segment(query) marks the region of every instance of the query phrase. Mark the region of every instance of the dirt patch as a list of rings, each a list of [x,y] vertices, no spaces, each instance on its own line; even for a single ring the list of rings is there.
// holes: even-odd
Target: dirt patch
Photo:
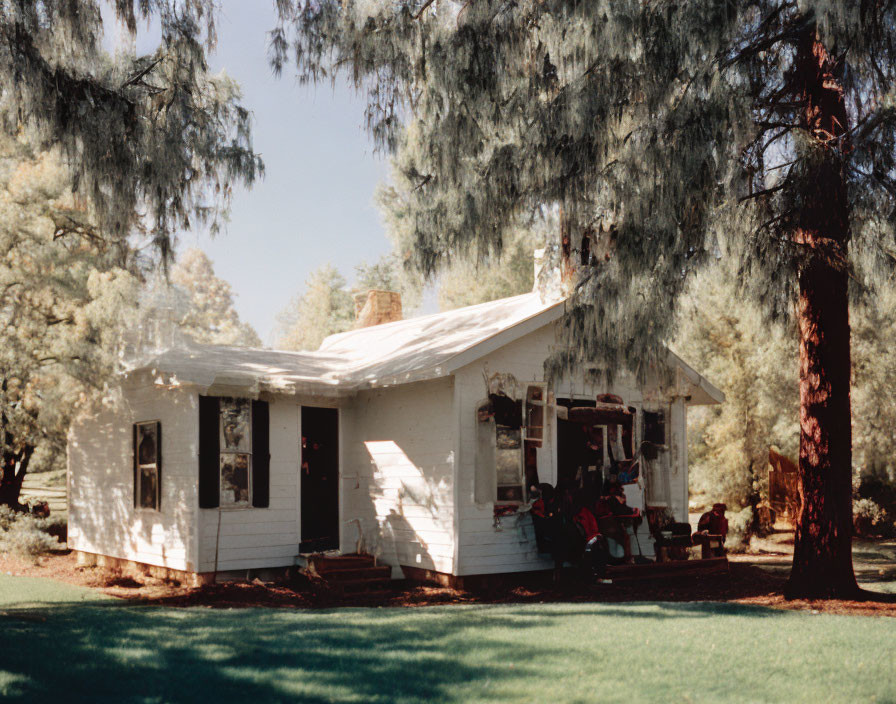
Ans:
[[[513,575],[486,588],[461,590],[444,587],[395,582],[389,594],[372,597],[358,596],[344,597],[334,592],[322,581],[299,573],[281,582],[233,582],[190,588],[148,578],[143,579],[112,574],[102,568],[78,566],[72,554],[61,553],[39,557],[33,562],[7,555],[0,556],[0,572],[16,575],[48,578],[96,589],[108,595],[140,603],[168,606],[318,608],[357,606],[411,607],[458,604],[511,603],[672,601],[677,602],[711,601],[735,603],[809,612],[896,617],[896,606],[891,595],[881,595],[881,600],[857,601],[835,601],[785,600],[782,594],[787,572],[749,563],[740,557],[731,562],[729,575],[685,577],[624,584],[586,584],[570,571],[556,579],[549,573]]]

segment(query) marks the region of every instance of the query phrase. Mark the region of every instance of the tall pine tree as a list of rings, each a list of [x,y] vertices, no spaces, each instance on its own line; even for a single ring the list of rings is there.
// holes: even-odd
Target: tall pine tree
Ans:
[[[264,168],[251,146],[248,111],[241,105],[239,87],[224,74],[212,75],[205,57],[215,40],[215,0],[12,0],[0,3],[0,115],[3,206],[11,210],[0,226],[2,298],[0,312],[5,326],[0,361],[0,503],[16,504],[21,481],[41,440],[49,437],[58,449],[79,383],[101,387],[114,368],[115,339],[107,339],[121,318],[112,312],[122,299],[126,277],[139,274],[137,238],[151,241],[163,266],[171,260],[173,232],[202,222],[214,231],[226,210],[234,181],[251,184]],[[6,178],[13,173],[35,173],[32,153],[47,155],[34,163],[53,162],[54,177],[20,200],[21,184]],[[140,21],[154,22],[161,38],[156,49],[144,56],[132,50]],[[119,23],[124,41],[113,56],[104,43],[116,30],[103,24],[103,7]]]
[[[800,469],[803,503],[788,594],[792,596],[854,596],[858,590],[851,563],[851,469],[848,284],[892,260],[896,123],[893,99],[896,10],[890,2],[822,0],[397,0],[383,4],[356,0],[279,0],[280,23],[272,35],[273,64],[278,69],[293,57],[301,79],[318,81],[343,73],[368,97],[367,126],[379,145],[395,153],[404,177],[414,181],[415,255],[424,269],[435,269],[451,252],[489,252],[515,222],[536,208],[553,207],[562,213],[561,240],[568,255],[597,252],[597,263],[582,276],[566,326],[578,359],[601,356],[610,364],[654,364],[661,342],[669,337],[673,308],[689,274],[720,250],[738,257],[744,287],[774,313],[795,313],[800,327],[801,444]]]

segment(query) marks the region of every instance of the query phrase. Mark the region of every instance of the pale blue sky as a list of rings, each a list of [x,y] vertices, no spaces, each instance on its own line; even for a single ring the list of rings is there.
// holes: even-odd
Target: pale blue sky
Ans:
[[[182,233],[179,247],[200,246],[213,260],[217,274],[231,283],[236,294],[235,304],[240,316],[254,326],[265,343],[269,343],[275,315],[302,287],[311,270],[330,260],[352,282],[356,265],[365,260],[374,260],[390,249],[373,197],[376,185],[388,175],[388,161],[376,154],[362,126],[364,103],[344,85],[299,86],[288,69],[279,80],[272,75],[267,60],[267,32],[276,24],[273,0],[224,0],[219,25],[218,47],[210,62],[217,69],[223,68],[242,85],[245,105],[254,113],[254,145],[266,164],[266,177],[250,190],[238,189],[234,195],[230,223],[225,232],[212,239],[205,233]]]

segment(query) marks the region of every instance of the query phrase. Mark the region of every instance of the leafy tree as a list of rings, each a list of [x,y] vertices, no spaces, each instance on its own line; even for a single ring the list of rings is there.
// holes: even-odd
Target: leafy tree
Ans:
[[[799,446],[797,360],[792,353],[797,335],[793,326],[768,321],[754,302],[741,300],[731,260],[725,260],[694,275],[682,300],[674,349],[722,389],[726,397],[724,405],[692,408],[688,413],[688,438],[691,493],[703,494],[712,501],[723,501],[733,510],[755,507],[768,496],[767,477],[769,446],[775,445],[788,456],[794,456]],[[756,515],[753,511],[750,529],[755,530]]]
[[[172,233],[179,227],[202,222],[217,229],[236,180],[251,183],[263,171],[260,159],[252,152],[248,112],[239,102],[239,87],[225,75],[210,75],[204,53],[215,45],[215,2],[211,0],[115,0],[111,5],[122,30],[132,38],[136,36],[138,21],[154,19],[160,28],[161,41],[154,53],[140,57],[122,47],[113,57],[103,49],[104,31],[100,0],[17,0],[0,4],[0,80],[6,89],[0,102],[0,123],[8,134],[16,134],[25,126],[36,148],[58,147],[73,175],[72,186],[92,203],[94,226],[109,237],[124,238],[137,225],[148,228],[165,261],[170,256]]]
[[[163,268],[171,257],[172,232],[202,222],[215,231],[226,211],[234,181],[251,184],[264,168],[251,146],[248,111],[240,104],[238,86],[224,74],[211,75],[204,55],[214,44],[214,0],[116,0],[111,6],[126,35],[135,37],[138,20],[156,20],[162,33],[158,49],[141,57],[123,47],[113,56],[104,51],[101,0],[17,0],[0,4],[0,129],[5,137],[25,140],[28,147],[4,145],[4,179],[14,217],[4,221],[0,235],[8,273],[2,303],[6,341],[0,373],[0,450],[3,458],[2,501],[15,504],[20,483],[38,447],[59,447],[73,403],[108,379],[119,322],[127,319],[119,304],[134,304],[133,277],[140,275],[132,237],[138,233],[153,243]],[[19,189],[26,172],[37,173],[53,159],[52,174],[44,173],[24,200]]]
[[[893,394],[893,387],[896,376],[896,281],[891,279],[879,286],[876,301],[865,301],[853,307],[852,323],[853,343],[853,442],[854,464],[861,477],[875,476],[896,487],[896,435],[893,431],[896,426],[896,399]]]
[[[367,126],[378,144],[396,153],[402,172],[413,182],[414,256],[426,271],[457,250],[488,251],[526,214],[549,205],[562,211],[563,250],[572,255],[594,249],[600,256],[576,290],[576,308],[568,317],[569,348],[578,351],[560,365],[600,357],[612,368],[628,361],[646,367],[658,360],[659,342],[669,337],[674,308],[690,272],[707,263],[720,241],[733,238],[744,285],[771,313],[784,313],[795,303],[800,332],[800,476],[803,506],[797,528],[788,596],[855,596],[858,590],[851,562],[851,439],[850,435],[848,283],[851,269],[860,280],[870,273],[859,265],[890,266],[884,251],[892,251],[896,122],[891,90],[896,69],[896,7],[871,0],[744,0],[740,1],[534,0],[398,0],[386,4],[354,0],[278,0],[280,22],[272,35],[273,64],[279,70],[293,54],[302,80],[321,80],[342,71],[368,97]]]
[[[325,264],[313,272],[307,281],[304,293],[296,296],[276,317],[275,348],[289,350],[316,350],[326,336],[348,330],[354,322],[354,305],[352,297],[346,287],[346,280],[332,264]]]
[[[35,152],[24,142],[0,138],[0,292],[0,429],[2,444],[2,476],[0,480],[0,504],[18,508],[21,484],[29,468],[47,469],[64,460],[67,428],[74,413],[102,397],[104,389],[119,360],[122,328],[134,325],[140,274],[126,241],[104,238],[91,224],[88,211],[71,193],[71,184],[58,152]]]
[[[186,312],[178,322],[182,330],[197,343],[255,347],[262,347],[261,340],[250,324],[241,321],[233,303],[233,292],[230,284],[216,276],[212,263],[204,252],[194,247],[184,252],[171,270],[170,282],[186,293],[188,301]]]
[[[694,408],[688,414],[691,491],[722,501],[735,509],[753,506],[767,495],[767,457],[769,445],[776,445],[785,455],[794,456],[798,450],[799,427],[797,421],[799,390],[796,380],[795,360],[790,353],[799,336],[793,326],[766,320],[755,303],[742,300],[730,261],[724,261],[695,275],[683,299],[674,348],[724,390],[727,402],[720,406]],[[888,505],[887,494],[896,494],[896,439],[891,429],[896,426],[896,404],[889,389],[896,374],[896,283],[891,280],[879,283],[875,301],[857,300],[851,306],[853,341],[852,363],[853,437],[853,482],[861,498],[874,499],[895,517],[896,504]]]
[[[436,272],[421,271],[414,265],[419,263],[411,256],[414,246],[413,213],[409,205],[408,192],[414,187],[401,178],[400,172],[395,172],[394,179],[397,183],[380,189],[377,194],[377,200],[396,254],[391,255],[397,264],[399,258],[410,265],[402,268],[404,281],[411,280],[401,290],[403,299],[415,293],[419,300],[426,274],[434,274],[437,281],[439,306],[442,311],[516,295],[532,291],[534,283],[534,267],[533,258],[535,250],[543,248],[549,238],[547,219],[539,216],[507,233],[499,251],[492,251],[478,258],[463,251],[446,258]]]
[[[381,257],[377,262],[371,263],[363,262],[355,267],[356,277],[355,283],[352,288],[352,293],[361,293],[371,290],[386,290],[401,293],[403,313],[407,316],[419,306],[423,292],[422,277],[403,267],[398,253],[392,252]]]

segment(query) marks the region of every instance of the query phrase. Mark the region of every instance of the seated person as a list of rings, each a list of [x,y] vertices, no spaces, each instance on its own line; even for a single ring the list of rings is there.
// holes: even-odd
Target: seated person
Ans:
[[[538,484],[537,491],[538,497],[533,503],[530,511],[535,531],[537,547],[540,553],[549,553],[555,563],[555,567],[560,568],[564,562],[571,559],[572,543],[569,536],[570,532],[575,532],[563,510],[563,501],[552,485],[546,483]]]
[[[703,545],[708,543],[711,535],[720,536],[723,546],[728,532],[728,522],[725,516],[726,506],[724,503],[716,503],[709,512],[704,513],[699,519],[697,529],[692,538],[695,545]]]
[[[728,523],[725,514],[727,508],[724,503],[715,503],[710,511],[703,514],[698,521],[697,534],[706,535],[710,534],[715,535],[721,535],[723,539],[727,536],[728,528]]]
[[[585,497],[584,492],[579,491],[575,497],[573,521],[578,527],[586,543],[600,534],[597,520],[588,506],[588,502]]]
[[[597,500],[594,511],[600,532],[605,536],[614,540],[622,546],[624,553],[624,562],[629,563],[633,562],[630,536],[624,525],[619,519],[640,516],[639,512],[626,504],[625,494],[620,485],[615,484],[610,487],[610,495]]]

